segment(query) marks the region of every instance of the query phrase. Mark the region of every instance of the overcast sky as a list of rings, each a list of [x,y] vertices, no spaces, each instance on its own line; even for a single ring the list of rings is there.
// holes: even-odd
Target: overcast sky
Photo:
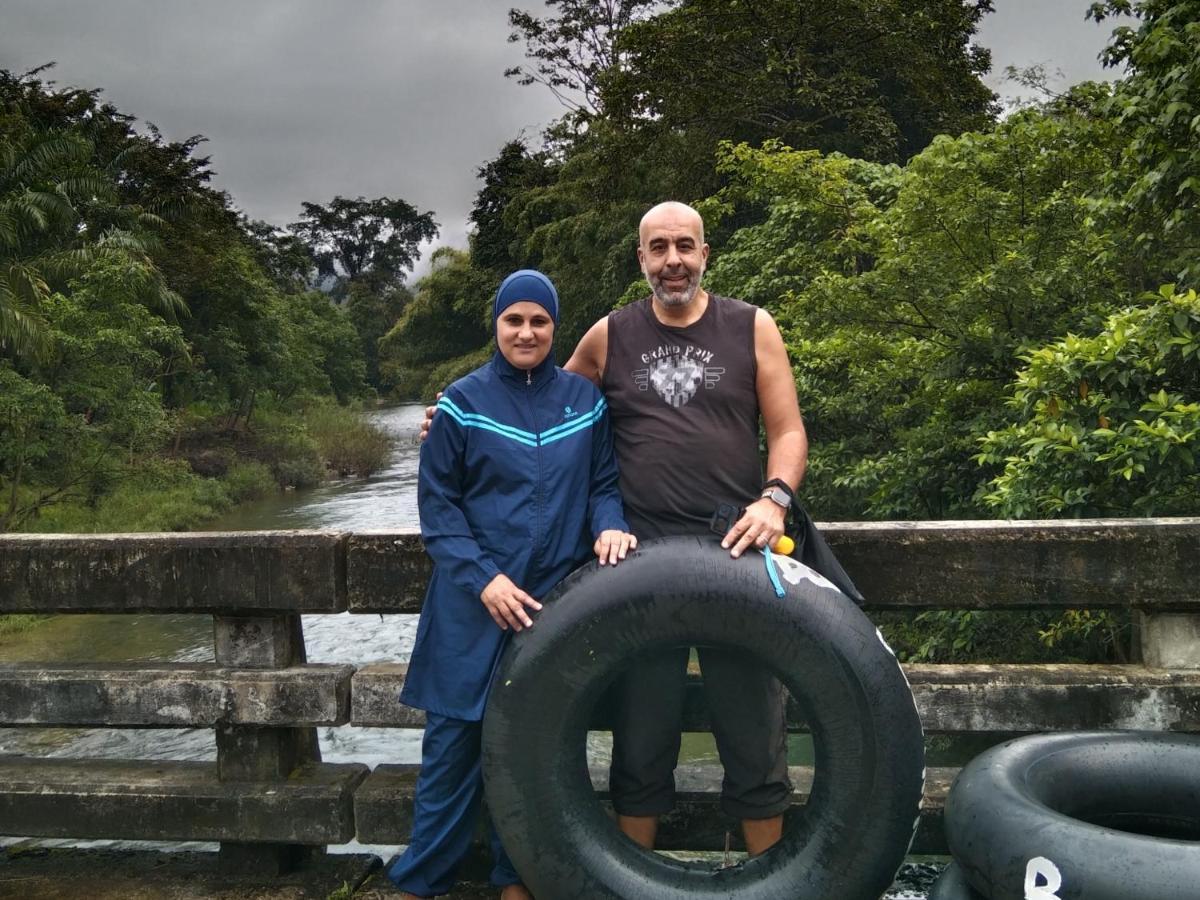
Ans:
[[[0,67],[19,73],[51,60],[59,63],[49,76],[62,85],[100,88],[123,111],[156,124],[170,140],[205,134],[217,186],[228,191],[246,214],[284,226],[298,217],[301,201],[327,202],[336,195],[403,198],[423,210],[433,210],[442,230],[438,243],[465,246],[468,214],[477,188],[476,169],[522,132],[533,139],[563,109],[541,86],[521,87],[501,73],[523,61],[523,45],[507,43],[506,9],[514,4],[530,10],[541,3],[492,0],[252,0],[206,0],[200,4],[173,0],[0,0]],[[990,86],[1004,96],[1016,90],[1002,80],[1004,67],[1043,64],[1064,74],[1057,87],[1106,76],[1096,59],[1112,27],[1084,21],[1091,0],[995,0],[996,12],[985,19],[978,40],[994,52]]]

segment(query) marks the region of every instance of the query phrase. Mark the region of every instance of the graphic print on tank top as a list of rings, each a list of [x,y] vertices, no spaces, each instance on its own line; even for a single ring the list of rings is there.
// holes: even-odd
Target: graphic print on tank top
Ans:
[[[640,358],[648,367],[634,370],[631,374],[635,385],[644,392],[652,388],[664,402],[676,409],[687,404],[701,387],[710,390],[716,386],[726,368],[711,365],[714,356],[713,352],[694,345],[681,346],[660,344],[652,350],[641,354]]]

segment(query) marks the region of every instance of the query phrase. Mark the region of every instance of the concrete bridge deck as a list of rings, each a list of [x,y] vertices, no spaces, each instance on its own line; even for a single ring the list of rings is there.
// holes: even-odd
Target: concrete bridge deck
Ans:
[[[431,566],[416,534],[261,532],[169,535],[0,535],[0,613],[204,613],[213,616],[215,664],[11,665],[0,667],[0,726],[207,727],[216,732],[217,762],[0,758],[0,834],[28,837],[218,841],[221,853],[179,876],[180,889],[233,876],[305,897],[289,879],[311,867],[351,865],[343,858],[322,856],[324,846],[348,843],[402,844],[408,837],[414,767],[323,763],[316,742],[316,727],[349,724],[420,729],[422,716],[394,702],[406,668],[391,661],[363,667],[307,663],[301,613],[418,612]],[[1136,630],[1135,659],[1130,665],[923,665],[906,667],[927,732],[944,734],[1006,733],[1103,728],[1200,732],[1200,595],[1193,575],[1200,554],[1200,518],[1046,522],[842,523],[822,527],[831,544],[868,599],[868,611],[1109,609],[1129,611]],[[726,825],[717,812],[715,767],[689,771],[680,810],[663,828],[664,842],[679,849],[714,850],[722,846]],[[0,856],[0,896],[34,897],[30,872],[64,858],[8,852]],[[954,770],[931,772],[916,850],[935,852],[944,847],[939,811]],[[80,875],[59,879],[58,896],[98,897],[123,871],[81,864]],[[710,728],[694,684],[688,702],[687,729]],[[797,770],[797,803],[802,803],[809,772]],[[803,716],[793,707],[788,727],[804,731]],[[164,874],[184,860],[144,864]]]

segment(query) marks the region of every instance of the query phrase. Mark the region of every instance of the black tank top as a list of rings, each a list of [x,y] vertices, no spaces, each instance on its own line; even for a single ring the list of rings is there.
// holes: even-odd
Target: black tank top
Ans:
[[[633,532],[641,538],[706,533],[713,513],[720,502],[743,506],[757,498],[763,482],[759,449],[754,328],[756,306],[710,294],[707,308],[699,320],[686,327],[664,326],[654,314],[650,298],[611,313],[608,318],[608,353],[601,384],[610,409],[625,509]]]

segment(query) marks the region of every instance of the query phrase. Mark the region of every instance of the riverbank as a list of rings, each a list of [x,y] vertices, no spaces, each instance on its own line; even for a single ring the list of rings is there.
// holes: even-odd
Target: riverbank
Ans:
[[[359,409],[313,402],[300,410],[260,409],[252,423],[228,428],[224,416],[199,407],[181,413],[179,427],[170,442],[157,454],[134,460],[112,460],[87,482],[57,488],[53,483],[26,486],[0,506],[0,521],[11,511],[23,510],[10,532],[75,533],[179,531],[196,530],[241,504],[264,499],[284,491],[314,487],[332,478],[368,477],[385,466],[393,448],[393,437]]]
[[[235,514],[239,510],[345,478],[366,479],[387,465],[398,437],[376,422],[381,411],[366,412],[329,403],[313,403],[299,411],[260,410],[251,425],[225,429],[222,418],[197,407],[185,412],[175,439],[160,454],[113,467],[98,476],[95,485],[82,485],[53,497],[53,485],[28,486],[6,501],[11,506],[36,504],[40,495],[52,495],[46,504],[38,506],[11,531],[31,533],[109,533],[195,531]],[[51,618],[38,615],[0,615],[0,643],[8,643]],[[10,508],[0,502],[0,521]]]

